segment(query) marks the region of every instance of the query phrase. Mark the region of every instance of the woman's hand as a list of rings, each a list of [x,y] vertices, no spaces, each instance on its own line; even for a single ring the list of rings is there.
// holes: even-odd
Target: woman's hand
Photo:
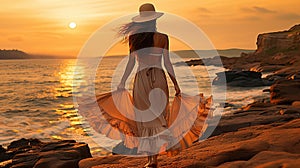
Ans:
[[[125,83],[121,82],[117,87],[117,90],[124,90],[125,88]]]
[[[175,85],[174,87],[176,92],[175,95],[176,96],[178,96],[181,92],[181,91],[178,85]]]

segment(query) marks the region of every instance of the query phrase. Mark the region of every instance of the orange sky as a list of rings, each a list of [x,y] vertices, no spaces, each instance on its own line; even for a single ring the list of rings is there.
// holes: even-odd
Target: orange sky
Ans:
[[[296,24],[300,24],[300,19],[299,8],[300,4],[299,0],[287,0],[283,1],[265,0],[207,0],[203,1],[197,0],[149,0],[147,1],[135,0],[126,1],[122,0],[67,0],[63,1],[59,0],[0,0],[1,5],[0,16],[0,49],[19,49],[29,53],[76,56],[85,42],[91,34],[103,25],[111,20],[119,17],[137,12],[140,5],[145,2],[150,2],[157,6],[155,10],[175,14],[185,18],[199,26],[208,36],[217,49],[236,48],[255,49],[256,36],[260,33],[274,31],[285,30]],[[126,54],[127,45],[112,50],[110,54]],[[182,45],[174,40],[170,50],[176,50],[187,49]],[[69,29],[68,24],[72,21],[76,22],[78,26],[76,29]]]

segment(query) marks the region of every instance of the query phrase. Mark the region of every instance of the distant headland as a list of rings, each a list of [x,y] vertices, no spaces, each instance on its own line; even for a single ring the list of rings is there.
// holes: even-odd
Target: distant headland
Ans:
[[[50,55],[34,54],[29,54],[23,51],[16,49],[7,50],[5,49],[0,49],[0,60],[13,59],[73,59],[77,57],[63,56],[54,56]]]

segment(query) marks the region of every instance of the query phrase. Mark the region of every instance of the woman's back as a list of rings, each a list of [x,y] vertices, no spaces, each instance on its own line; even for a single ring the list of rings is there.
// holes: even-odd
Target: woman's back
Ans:
[[[155,66],[156,67],[161,67],[161,63],[162,57],[164,50],[168,44],[168,36],[164,34],[157,32],[147,32],[143,34],[149,36],[145,37],[149,39],[142,39],[140,42],[139,39],[133,39],[132,36],[129,39],[129,44],[131,49],[130,51],[134,53],[140,66],[144,66],[142,67],[145,68],[148,66],[151,67]],[[152,33],[152,36],[148,34],[146,33]],[[135,44],[139,46],[138,47],[134,46]],[[149,40],[151,44],[149,44]],[[136,40],[135,42],[133,41]]]

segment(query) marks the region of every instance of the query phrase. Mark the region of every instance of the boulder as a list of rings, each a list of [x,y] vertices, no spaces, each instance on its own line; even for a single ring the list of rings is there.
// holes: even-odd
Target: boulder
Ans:
[[[3,163],[6,167],[17,168],[67,168],[65,167],[72,168],[78,168],[78,162],[83,159],[87,158],[92,157],[89,149],[88,145],[84,143],[80,143],[73,140],[63,140],[51,142],[42,142],[37,139],[25,139],[23,138],[19,140],[14,141],[10,144],[5,152],[6,154],[10,154]]]
[[[300,108],[300,101],[295,101],[292,103],[292,107],[296,108]]]
[[[224,71],[226,72],[221,72],[217,73],[217,77],[213,80],[213,85],[224,85],[226,82],[227,86],[249,87],[254,87],[271,85],[274,82],[267,80],[261,78],[262,74],[260,72],[248,71]]]
[[[136,155],[137,153],[137,148],[133,148],[133,149],[128,148],[125,146],[123,141],[121,142],[114,147],[113,146],[112,153],[114,155],[119,155],[117,154],[128,155]]]

